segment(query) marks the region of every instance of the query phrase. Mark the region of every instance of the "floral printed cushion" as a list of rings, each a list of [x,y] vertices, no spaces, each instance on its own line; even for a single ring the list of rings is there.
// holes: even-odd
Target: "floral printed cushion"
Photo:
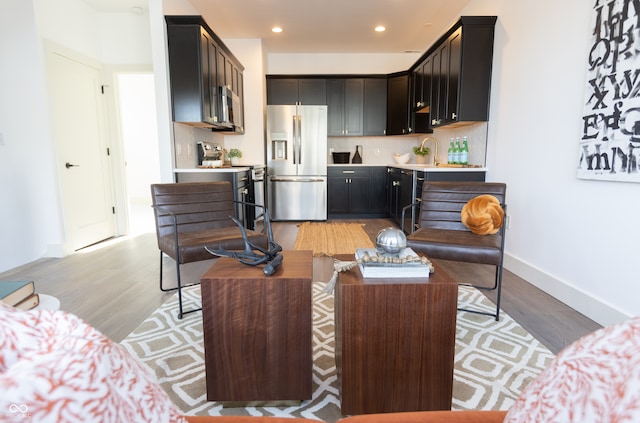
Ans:
[[[640,316],[628,321],[599,330],[580,339],[562,351],[546,369],[533,381],[525,389],[507,415],[504,422],[574,422],[578,423],[601,422],[640,422]]]
[[[119,345],[113,342],[75,316],[64,312],[39,310],[22,311],[0,304],[0,408],[2,415],[12,421],[55,422],[87,421],[124,422],[187,422],[159,385],[151,372]]]

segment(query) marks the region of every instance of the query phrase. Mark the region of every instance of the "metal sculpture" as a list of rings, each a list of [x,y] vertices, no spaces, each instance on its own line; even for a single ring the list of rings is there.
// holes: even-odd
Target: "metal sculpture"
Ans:
[[[246,265],[256,266],[267,263],[263,270],[265,275],[270,276],[274,273],[283,260],[283,256],[279,254],[282,250],[282,247],[274,241],[268,209],[264,209],[264,224],[268,239],[268,246],[266,249],[255,244],[249,241],[246,230],[240,221],[232,216],[228,216],[240,229],[244,242],[245,247],[243,251],[231,251],[220,247],[215,249],[204,246],[208,252],[214,255],[222,257],[231,257]]]

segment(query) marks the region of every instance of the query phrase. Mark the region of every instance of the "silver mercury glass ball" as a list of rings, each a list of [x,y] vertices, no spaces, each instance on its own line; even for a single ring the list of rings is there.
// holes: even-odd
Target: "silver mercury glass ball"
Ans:
[[[377,235],[376,240],[376,249],[382,254],[399,254],[405,247],[406,249],[407,241],[404,232],[399,229],[390,227],[381,230]]]

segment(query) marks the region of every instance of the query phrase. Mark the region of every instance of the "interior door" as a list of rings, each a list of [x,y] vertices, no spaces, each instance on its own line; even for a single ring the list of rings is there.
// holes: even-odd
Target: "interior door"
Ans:
[[[51,48],[47,51],[53,134],[56,148],[57,172],[60,181],[65,232],[65,250],[76,250],[114,236],[115,232],[115,219],[112,186],[107,147],[104,104],[101,73],[99,67],[84,60]]]

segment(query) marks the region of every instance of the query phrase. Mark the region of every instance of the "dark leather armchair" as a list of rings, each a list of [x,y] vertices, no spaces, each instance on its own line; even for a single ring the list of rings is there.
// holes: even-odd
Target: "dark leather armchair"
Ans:
[[[152,199],[155,217],[158,246],[160,250],[160,290],[165,291],[177,290],[179,302],[179,319],[185,314],[200,310],[200,308],[184,311],[182,301],[182,288],[198,284],[194,283],[183,286],[180,275],[180,265],[187,263],[215,258],[204,246],[229,250],[245,250],[245,243],[240,230],[229,216],[236,217],[234,196],[230,182],[196,182],[186,183],[152,184],[151,189]],[[163,252],[176,261],[177,287],[167,288],[163,287]],[[269,246],[267,234],[246,230],[250,242],[265,248]]]
[[[488,194],[496,197],[505,211],[506,183],[474,182],[424,182],[420,202],[403,208],[403,223],[405,211],[409,208],[419,205],[418,229],[407,236],[407,246],[418,252],[422,252],[430,258],[492,265],[496,266],[494,286],[490,287],[471,285],[479,289],[497,290],[496,314],[475,310],[464,310],[470,312],[493,316],[499,321],[503,264],[505,229],[504,224],[495,235],[475,235],[461,222],[461,210],[468,201],[481,194]]]

